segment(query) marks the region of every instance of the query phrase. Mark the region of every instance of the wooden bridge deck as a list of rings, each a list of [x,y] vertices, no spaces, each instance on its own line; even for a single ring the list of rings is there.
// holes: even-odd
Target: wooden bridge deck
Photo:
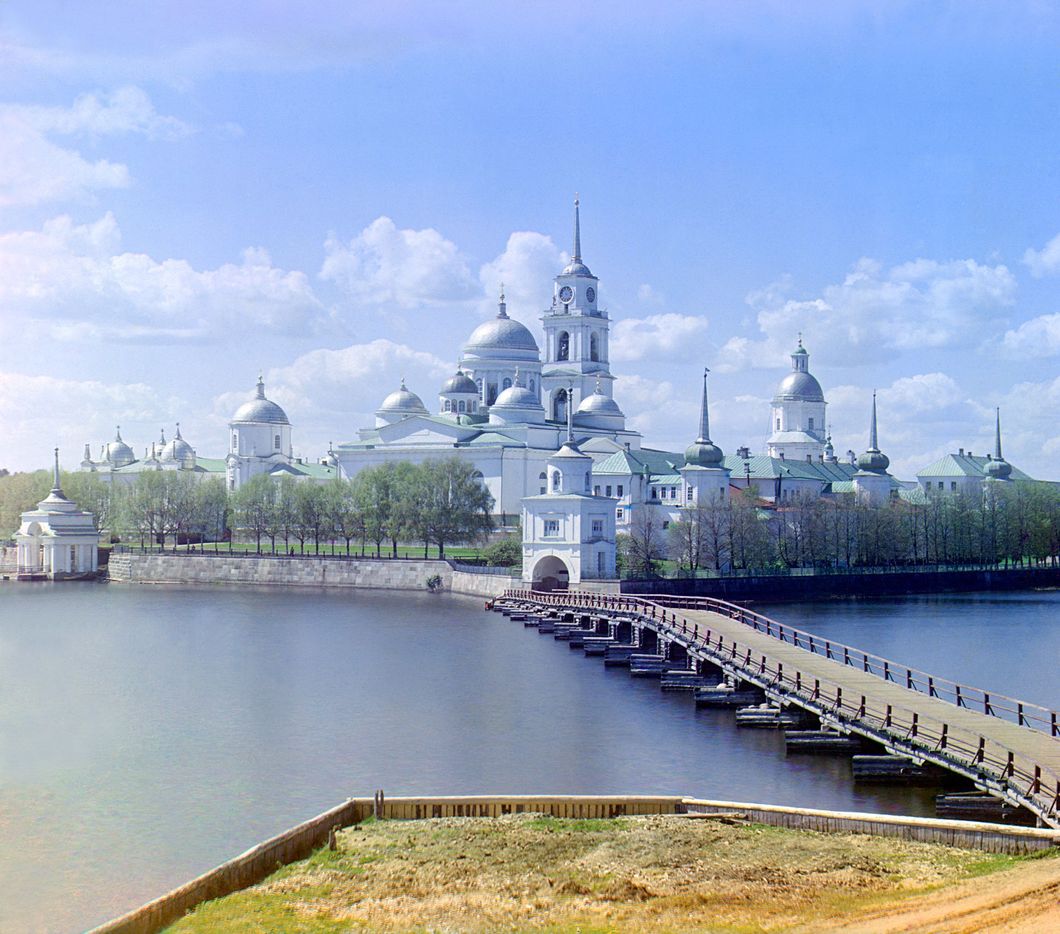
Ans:
[[[877,704],[891,704],[893,709],[919,713],[919,720],[946,723],[952,730],[982,736],[1060,775],[1060,741],[1046,734],[972,709],[957,707],[942,699],[909,689],[902,684],[885,681],[874,675],[754,630],[717,612],[690,610],[681,610],[680,615],[700,627],[700,631],[711,630],[728,641],[734,640],[747,646],[758,656],[764,655],[784,665],[785,676],[801,672],[802,680],[813,679],[842,685],[847,706],[860,707],[861,695],[871,699]]]
[[[932,763],[964,775],[978,786],[1030,809],[1043,823],[1060,828],[1060,737],[1056,712],[960,685],[791,629],[739,607],[716,600],[684,600],[677,606],[640,598],[615,598],[579,593],[547,594],[512,591],[505,596],[528,605],[607,617],[624,616],[657,633],[662,643],[681,645],[689,657],[718,665],[734,678],[762,687],[775,702],[798,705],[820,716],[822,724],[869,737],[896,754]]]

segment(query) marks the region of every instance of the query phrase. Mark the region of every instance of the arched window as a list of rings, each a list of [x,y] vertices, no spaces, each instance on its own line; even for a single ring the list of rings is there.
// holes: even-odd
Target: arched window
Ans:
[[[569,360],[570,346],[570,338],[568,333],[564,331],[559,334],[557,350],[557,360],[562,361]]]
[[[491,383],[487,385],[486,405],[491,405],[495,402],[497,394],[497,388],[495,383]]]
[[[540,486],[539,491],[543,496],[546,492],[547,486],[547,476],[545,472],[541,472],[539,475]]]
[[[529,381],[529,389],[532,393],[536,392],[535,381],[532,377]]]
[[[590,361],[599,361],[599,342],[597,333],[593,333],[590,337]]]
[[[557,470],[552,472],[551,483],[551,489],[553,493],[558,493],[562,492],[562,475],[560,471]]]
[[[444,402],[444,411],[449,413],[452,409],[452,404],[451,400],[446,399]]]
[[[281,437],[279,433],[274,436],[274,448],[277,452],[281,450]]]
[[[466,409],[465,402],[466,401],[460,400],[458,404],[459,413],[465,413]]]
[[[591,471],[586,471],[584,479],[584,492],[589,493],[591,488]]]
[[[483,381],[480,377],[476,380],[476,384],[478,389],[479,397],[482,398],[483,388]]]
[[[475,413],[477,409],[477,404],[475,400],[471,400],[468,405],[468,411],[471,413]]]
[[[507,389],[512,386],[512,382],[510,378],[505,378],[503,381],[502,388]]]
[[[567,415],[567,391],[561,388],[555,394],[553,398],[553,417],[556,422],[565,422]]]

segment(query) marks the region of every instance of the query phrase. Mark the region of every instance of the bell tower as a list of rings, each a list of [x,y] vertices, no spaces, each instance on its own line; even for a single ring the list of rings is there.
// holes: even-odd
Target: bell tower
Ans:
[[[609,320],[606,312],[599,307],[598,280],[582,260],[580,229],[580,202],[575,198],[573,243],[571,261],[555,278],[552,305],[542,316],[545,339],[545,362],[542,368],[542,399],[549,420],[565,422],[568,406],[577,407],[583,399],[594,392],[598,381],[603,394],[612,397],[614,379],[609,370]]]

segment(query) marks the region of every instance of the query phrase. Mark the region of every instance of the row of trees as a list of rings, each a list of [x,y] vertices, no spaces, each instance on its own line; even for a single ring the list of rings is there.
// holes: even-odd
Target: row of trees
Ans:
[[[260,549],[267,540],[274,551],[281,541],[284,551],[311,546],[319,553],[322,543],[343,541],[349,554],[355,541],[363,554],[370,545],[379,556],[384,546],[396,556],[398,542],[418,542],[437,547],[443,557],[447,544],[474,541],[491,528],[492,497],[473,468],[456,458],[414,464],[404,463],[385,464],[363,470],[352,480],[318,484],[287,477],[277,480],[259,474],[229,497],[221,479],[202,480],[182,471],[145,471],[130,484],[112,484],[91,473],[63,474],[62,485],[67,496],[95,516],[98,527],[121,539],[161,545],[226,539],[233,528]],[[18,527],[20,513],[45,497],[53,481],[46,471],[0,478],[0,520],[8,535]]]
[[[448,544],[476,541],[491,529],[492,496],[472,467],[456,457],[414,465],[406,462],[388,463],[364,469],[351,480],[338,480],[322,486],[285,478],[277,482],[263,475],[252,479],[237,491],[232,502],[236,525],[255,540],[259,550],[264,539],[269,541],[274,551],[279,540],[289,550],[295,540],[302,553],[310,540],[318,551],[322,540],[342,540],[348,555],[355,541],[364,555],[369,544],[380,557],[385,546],[396,557],[399,542],[418,542],[436,547],[443,558]]]
[[[735,569],[877,567],[927,564],[944,566],[1014,564],[1055,560],[1060,553],[1060,486],[1048,483],[1020,482],[991,486],[985,495],[949,494],[930,497],[921,505],[895,500],[880,506],[869,506],[849,497],[802,497],[779,510],[764,512],[746,492],[684,510],[679,520],[664,528],[662,519],[651,510],[641,510],[619,542],[620,559],[626,574],[652,576],[668,560],[685,574],[704,569]]]

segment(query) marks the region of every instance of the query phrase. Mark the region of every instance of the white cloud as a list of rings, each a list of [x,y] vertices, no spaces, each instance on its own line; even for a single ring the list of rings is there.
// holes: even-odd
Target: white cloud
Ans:
[[[1001,341],[1001,349],[1003,354],[1010,359],[1041,358],[1054,356],[1060,354],[1060,314],[1041,315],[1024,323],[1014,330],[1007,331]]]
[[[58,135],[81,135],[97,141],[102,136],[136,133],[155,139],[173,140],[191,133],[191,127],[175,118],[158,114],[146,93],[135,87],[123,87],[110,94],[81,94],[70,108],[7,104],[0,106],[0,206],[29,205],[61,200],[85,200],[95,191],[127,187],[131,183],[127,166],[104,159],[85,158],[79,151],[59,145],[51,137]]]
[[[338,442],[354,438],[358,428],[374,425],[374,411],[388,394],[397,388],[404,377],[408,387],[419,395],[430,412],[434,412],[437,405],[437,391],[441,383],[454,372],[455,366],[430,353],[385,339],[378,340],[337,349],[318,349],[302,354],[288,365],[267,370],[265,378],[268,397],[284,407],[294,426],[293,438],[296,451],[314,459],[323,454],[329,441]],[[252,395],[252,387],[243,390],[226,392],[214,397],[212,423],[220,430],[236,409]]]
[[[509,313],[531,327],[541,313],[551,303],[551,281],[568,261],[567,255],[557,248],[549,236],[530,231],[521,231],[510,234],[503,253],[480,267],[479,279],[486,294],[484,309],[493,309],[502,282],[504,286]]]
[[[707,331],[708,321],[704,317],[671,313],[663,313],[641,318],[627,318],[617,321],[613,326],[610,347],[610,356],[613,361],[632,361],[647,358],[676,360],[687,358],[703,351],[700,339]]]
[[[1023,262],[1030,270],[1033,276],[1040,277],[1060,272],[1060,234],[1056,234],[1041,250],[1027,249],[1023,258]]]
[[[325,243],[326,256],[320,274],[322,278],[336,283],[357,303],[376,305],[395,305],[406,308],[478,298],[479,291],[466,261],[455,245],[434,229],[399,229],[389,217],[381,216],[345,244],[332,234]]]
[[[120,252],[121,235],[114,217],[108,213],[92,224],[78,225],[65,215],[46,222],[40,230],[0,234],[0,324],[21,329],[33,324],[55,340],[167,341],[226,339],[248,327],[281,334],[301,334],[323,323],[328,316],[302,272],[277,269],[262,249],[247,250],[239,264],[225,264],[213,270],[196,270],[183,259],[156,260],[142,253]]]
[[[84,443],[90,443],[93,457],[99,457],[99,443],[113,438],[115,424],[122,424],[124,437],[139,455],[145,443],[157,438],[159,425],[170,425],[187,413],[185,405],[176,397],[167,397],[151,386],[141,383],[110,383],[94,380],[74,380],[36,374],[0,372],[0,422],[4,427],[5,441],[2,466],[12,469],[27,470],[48,466],[50,449],[59,445],[63,469],[74,470],[82,459]],[[188,425],[192,430],[184,433],[195,444],[194,425]]]
[[[790,299],[791,284],[787,280],[748,297],[748,303],[756,310],[761,339],[734,337],[723,346],[718,368],[723,371],[782,365],[801,331],[811,352],[825,350],[835,360],[853,363],[867,360],[881,348],[903,351],[971,345],[979,341],[984,327],[993,323],[1014,300],[1017,282],[1005,265],[988,266],[969,259],[946,262],[919,259],[887,268],[872,259],[861,259],[841,283],[826,287],[819,298]]]

